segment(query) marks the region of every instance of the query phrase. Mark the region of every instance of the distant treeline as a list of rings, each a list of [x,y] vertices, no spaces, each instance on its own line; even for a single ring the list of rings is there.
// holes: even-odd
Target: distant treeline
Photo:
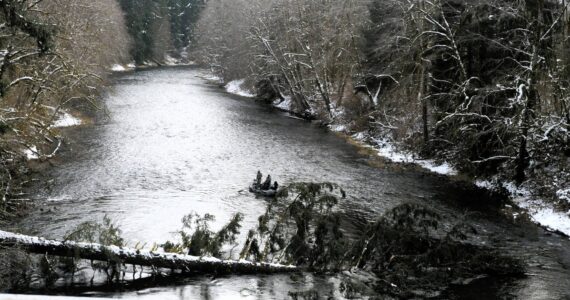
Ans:
[[[162,61],[167,54],[174,55],[179,55],[184,52],[189,45],[192,39],[193,27],[206,0],[119,0],[121,6],[125,13],[126,23],[129,32],[133,40],[133,46],[130,53],[137,64],[142,64],[154,60]]]

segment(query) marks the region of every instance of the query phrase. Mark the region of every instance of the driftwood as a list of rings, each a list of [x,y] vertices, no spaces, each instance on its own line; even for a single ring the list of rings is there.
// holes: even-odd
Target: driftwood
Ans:
[[[88,260],[105,261],[121,264],[139,265],[161,269],[179,270],[186,273],[243,274],[267,274],[293,272],[298,271],[298,267],[266,263],[258,263],[242,260],[225,260],[209,257],[200,257],[170,253],[162,253],[112,246],[105,246],[93,243],[84,243],[65,241],[64,242],[0,231],[0,245],[7,247],[18,247],[30,253],[39,254],[44,254],[63,257],[69,257]]]

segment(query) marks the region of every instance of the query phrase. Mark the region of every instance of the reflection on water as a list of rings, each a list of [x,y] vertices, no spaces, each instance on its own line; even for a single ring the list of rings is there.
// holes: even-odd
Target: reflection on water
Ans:
[[[59,238],[82,221],[101,220],[105,214],[118,222],[130,244],[162,242],[173,237],[172,232],[180,228],[182,216],[191,212],[215,214],[219,226],[235,212],[245,213],[244,232],[255,225],[257,217],[265,210],[265,202],[244,191],[257,171],[268,172],[281,183],[296,181],[332,181],[340,184],[350,193],[349,201],[344,206],[346,221],[356,224],[364,217],[373,219],[387,209],[403,202],[423,202],[443,213],[449,222],[463,217],[457,207],[451,204],[468,197],[476,200],[483,195],[466,195],[441,178],[410,172],[395,172],[370,167],[354,147],[320,128],[258,105],[249,100],[225,94],[198,77],[201,71],[187,68],[150,70],[120,75],[106,97],[110,117],[93,125],[69,129],[68,149],[59,163],[43,175],[54,180],[49,185],[38,187],[37,195],[49,209],[33,214],[21,224],[42,236]],[[510,225],[493,221],[491,216],[470,215],[480,230],[509,251],[528,256],[533,263],[532,273],[539,274],[502,287],[510,294],[538,299],[552,299],[565,294],[570,284],[570,274],[563,268],[568,265],[568,241],[546,236],[537,228],[529,239],[526,234],[511,238]],[[240,297],[248,299],[285,298],[290,290],[309,290],[314,286],[326,294],[333,293],[338,283],[335,278],[317,278],[306,275],[298,279],[289,276],[206,278],[188,280],[181,284],[136,292],[107,294],[112,297],[167,299],[226,299]]]

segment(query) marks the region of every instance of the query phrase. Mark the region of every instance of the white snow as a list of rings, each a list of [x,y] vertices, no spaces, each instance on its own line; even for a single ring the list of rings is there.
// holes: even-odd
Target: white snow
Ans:
[[[271,263],[260,263],[243,260],[236,261],[228,260],[224,260],[212,257],[200,257],[188,255],[171,253],[160,253],[152,251],[126,248],[115,246],[104,246],[99,244],[68,241],[62,242],[53,240],[49,240],[41,237],[28,236],[15,233],[0,231],[0,240],[14,241],[19,243],[55,247],[63,246],[63,245],[71,247],[88,248],[98,251],[105,252],[109,252],[109,251],[118,257],[141,257],[147,259],[159,258],[163,260],[177,261],[182,263],[185,262],[189,263],[196,262],[215,262],[230,265],[248,265],[267,266],[275,268],[294,269],[297,267],[291,265],[286,265]]]
[[[487,180],[477,180],[474,182],[477,187],[485,189],[492,190],[494,187],[493,183]]]
[[[557,211],[542,200],[529,197],[518,197],[513,200],[523,209],[527,210],[533,221],[549,229],[562,232],[567,235],[570,235],[570,211],[565,213],[560,211]]]
[[[452,176],[458,174],[458,171],[452,166],[448,163],[446,162],[439,164],[432,160],[416,160],[415,163],[417,163],[423,167],[424,168],[436,173],[444,175],[448,175]]]
[[[569,188],[561,189],[556,192],[557,197],[561,200],[568,202],[570,202],[570,186]]]
[[[164,61],[166,65],[171,66],[179,65],[180,63],[180,61],[178,59],[174,58],[169,55],[165,55]]]
[[[477,186],[491,190],[496,189],[501,185],[509,192],[514,203],[526,211],[534,222],[552,231],[559,231],[567,235],[570,235],[570,211],[565,213],[565,212],[555,210],[553,206],[543,200],[532,196],[532,194],[528,189],[523,186],[518,186],[512,182],[503,182],[502,184],[498,184],[496,179],[490,180],[479,180],[475,182]],[[562,194],[569,191],[562,190]]]
[[[284,110],[289,111],[291,110],[292,98],[289,96],[284,96],[284,100],[282,102],[280,99],[276,100],[273,104],[274,107]]]
[[[111,68],[112,71],[117,72],[123,72],[127,70],[125,67],[119,64],[114,64]]]
[[[38,150],[36,146],[32,146],[28,149],[24,150],[24,153],[27,159],[30,160],[34,160],[39,159]]]
[[[52,127],[57,128],[69,127],[81,125],[81,120],[68,113],[64,112],[60,114],[60,118],[55,121]]]
[[[220,77],[216,75],[215,76],[212,72],[208,72],[206,73],[200,74],[199,77],[204,79],[208,81],[212,81],[218,83],[223,83],[223,79]]]
[[[455,169],[447,162],[439,163],[433,160],[429,159],[418,159],[411,153],[398,150],[393,144],[388,141],[384,140],[377,140],[376,143],[380,146],[373,148],[378,151],[378,155],[388,159],[396,163],[412,163],[421,166],[421,167],[437,174],[453,176],[458,174],[458,171]],[[358,140],[362,139],[358,136],[354,136]]]
[[[336,132],[345,132],[347,130],[347,126],[345,125],[330,125],[329,127],[331,131]]]
[[[235,80],[228,83],[225,88],[227,92],[233,94],[245,97],[249,97],[251,98],[256,96],[249,91],[243,88],[243,84],[245,83],[245,79],[241,79],[239,80]]]
[[[125,65],[119,64],[115,64],[111,66],[109,70],[115,72],[123,72],[130,71],[136,69],[136,65],[134,63],[130,63]]]

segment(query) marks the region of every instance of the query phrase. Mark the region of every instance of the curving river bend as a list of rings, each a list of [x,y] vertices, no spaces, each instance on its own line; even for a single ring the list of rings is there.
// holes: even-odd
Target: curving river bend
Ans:
[[[244,191],[258,170],[269,173],[281,183],[296,181],[331,181],[340,184],[350,195],[343,209],[347,221],[357,226],[365,219],[372,219],[388,209],[404,202],[417,202],[426,204],[443,214],[448,222],[466,218],[475,223],[488,242],[510,253],[524,257],[529,264],[529,277],[506,281],[483,280],[456,290],[457,295],[463,299],[500,299],[512,297],[522,299],[560,299],[570,295],[570,241],[547,233],[536,227],[518,228],[499,218],[494,208],[480,204],[492,202],[485,195],[464,190],[447,179],[412,171],[395,171],[372,167],[367,156],[358,153],[358,149],[323,129],[239,97],[230,95],[200,78],[204,71],[190,68],[168,68],[148,70],[117,75],[105,98],[110,115],[93,124],[67,129],[68,146],[54,166],[42,172],[41,177],[52,179],[48,184],[37,186],[35,194],[43,207],[21,221],[20,226],[40,236],[58,239],[81,222],[101,219],[106,215],[117,221],[130,245],[140,242],[150,244],[174,238],[172,233],[180,228],[182,217],[190,212],[214,214],[221,225],[235,212],[245,213],[243,233],[254,226],[258,216],[265,211],[265,202]],[[123,298],[151,299],[247,299],[286,298],[289,291],[304,291],[316,287],[324,294],[335,293],[337,282],[334,278],[304,276],[235,276],[219,278],[200,277],[185,279],[138,291],[112,292],[107,291],[91,292],[83,295]],[[465,213],[465,204],[478,213]]]

